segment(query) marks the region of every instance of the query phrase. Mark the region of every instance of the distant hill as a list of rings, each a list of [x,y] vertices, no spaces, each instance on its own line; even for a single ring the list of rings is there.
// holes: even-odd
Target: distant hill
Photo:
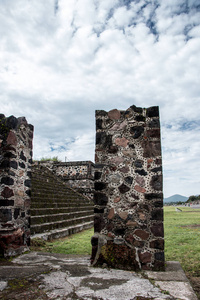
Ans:
[[[186,202],[188,199],[189,198],[178,194],[176,194],[169,197],[165,198],[164,199],[164,203],[177,202],[181,201],[182,202]]]

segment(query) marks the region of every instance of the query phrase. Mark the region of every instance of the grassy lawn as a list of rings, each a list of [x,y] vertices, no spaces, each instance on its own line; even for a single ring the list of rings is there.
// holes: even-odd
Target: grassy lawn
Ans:
[[[164,207],[164,217],[165,239],[165,260],[175,260],[180,262],[184,270],[191,275],[189,276],[200,277],[200,209],[192,209],[188,207],[181,207],[182,212],[176,212],[174,207]]]
[[[44,251],[50,252],[53,253],[74,254],[83,255],[91,255],[92,248],[91,243],[91,238],[94,233],[94,229],[92,228],[82,232],[60,239],[52,241],[53,242],[47,242],[35,239],[32,243],[31,250]]]

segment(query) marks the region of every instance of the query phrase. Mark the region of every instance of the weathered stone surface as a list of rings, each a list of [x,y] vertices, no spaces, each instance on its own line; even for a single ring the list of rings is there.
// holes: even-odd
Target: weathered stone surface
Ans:
[[[153,128],[159,128],[160,127],[160,123],[158,118],[154,118],[156,119],[152,119],[148,124],[148,127]]]
[[[146,189],[142,187],[138,186],[140,185],[135,185],[134,189],[138,192],[143,193],[147,192],[146,191]]]
[[[100,215],[95,215],[94,220],[94,230],[95,232],[99,232],[104,228],[105,224],[104,219],[102,214],[98,214]]]
[[[118,213],[120,214],[119,215],[121,219],[126,220],[128,216],[128,213],[123,211]]]
[[[2,199],[4,200],[0,200],[0,204],[2,207],[5,206],[14,206],[14,200]]]
[[[151,219],[154,220],[158,220],[162,221],[163,219],[163,209],[154,209],[151,213]]]
[[[164,263],[164,253],[162,252],[156,252],[155,255],[155,259],[159,261],[163,261]]]
[[[145,140],[142,142],[142,146],[144,150],[144,157],[148,158],[153,157],[160,156],[161,154],[161,149],[160,142],[158,141],[149,141]]]
[[[162,167],[160,137],[160,128],[158,107],[152,107],[148,109],[138,108],[134,105],[126,111],[121,111],[113,110],[107,114],[96,114],[99,124],[103,124],[104,129],[98,126],[97,133],[96,155],[95,158],[97,164],[104,164],[102,171],[101,177],[95,179],[95,187],[100,190],[101,182],[105,183],[106,189],[103,190],[106,198],[104,205],[95,197],[93,201],[104,208],[105,206],[104,214],[102,209],[96,206],[95,211],[98,215],[102,214],[105,225],[101,230],[101,234],[102,242],[99,241],[97,254],[97,244],[93,248],[93,256],[99,265],[106,263],[111,266],[118,267],[122,267],[122,263],[115,260],[116,252],[111,263],[111,256],[113,249],[120,252],[122,248],[114,248],[119,246],[123,246],[124,251],[122,255],[123,267],[129,268],[125,261],[126,252],[130,248],[134,250],[137,249],[137,259],[134,255],[133,261],[140,259],[140,268],[144,270],[164,269],[164,262],[158,259],[154,259],[154,252],[164,252],[163,245],[163,217],[162,208],[163,204],[162,183]],[[105,142],[109,133],[111,142],[109,146]],[[137,264],[131,267],[134,268],[139,267]]]
[[[122,147],[126,147],[127,146],[129,141],[125,138],[116,138],[115,140],[115,144]]]
[[[134,227],[138,226],[138,223],[130,220],[128,221],[127,221],[126,225],[130,227]]]
[[[159,239],[151,241],[150,246],[150,248],[152,248],[164,250],[164,240],[162,239]]]
[[[126,184],[127,182],[130,186],[131,185],[133,181],[133,177],[129,176],[125,177]]]
[[[1,180],[1,184],[9,185],[13,185],[14,183],[14,182],[13,178],[12,178],[8,176],[4,177],[2,177]]]
[[[13,116],[3,119],[6,130],[3,135],[3,139],[0,144],[0,151],[4,159],[1,165],[0,182],[2,186],[1,191],[0,208],[0,228],[3,228],[4,233],[0,238],[1,239],[0,246],[0,253],[4,256],[12,256],[21,253],[28,245],[30,238],[30,219],[29,215],[30,201],[30,175],[31,177],[30,169],[30,164],[32,161],[31,157],[32,153],[32,145],[30,148],[30,143],[32,144],[33,131],[33,127],[29,125],[24,117],[18,119]],[[29,207],[25,204],[29,199]]]
[[[108,214],[108,219],[113,219],[113,218],[115,214],[114,208],[111,208]]]
[[[142,253],[140,251],[139,256],[140,262],[144,264],[149,263],[151,262],[152,258],[152,254],[150,252],[146,252]]]
[[[17,144],[17,139],[16,134],[12,131],[10,131],[7,138],[7,144],[10,145],[16,146]]]
[[[143,169],[139,170],[136,170],[134,171],[140,175],[145,176],[147,175],[147,172]]]
[[[159,111],[158,106],[152,106],[154,107],[147,108],[146,113],[147,116],[150,117],[159,117]]]
[[[120,157],[115,157],[111,159],[111,164],[118,165],[124,161],[124,158]]]
[[[26,158],[23,151],[21,151],[20,155],[20,159],[21,159],[26,162]]]
[[[147,240],[149,236],[149,233],[146,231],[139,229],[138,229],[134,231],[134,234],[139,237],[143,240]]]
[[[147,130],[146,133],[148,137],[153,138],[160,138],[160,129],[149,129],[151,130]]]
[[[123,194],[129,191],[130,189],[130,187],[126,186],[128,185],[123,184],[122,185],[118,187],[118,188],[121,194],[122,193]]]
[[[95,186],[94,187],[96,191],[98,191],[102,190],[106,188],[107,184],[103,182],[95,182]]]
[[[121,199],[120,197],[117,197],[114,199],[114,203],[118,203]]]
[[[145,182],[144,178],[140,176],[136,176],[136,180],[135,178],[136,182],[140,185],[138,186],[144,187],[145,183]]]
[[[94,175],[94,180],[99,180],[101,178],[102,172],[100,172],[96,171]]]
[[[134,126],[130,128],[130,132],[134,139],[136,139],[140,137],[144,132],[144,127],[140,126]]]
[[[0,222],[7,222],[12,220],[12,213],[11,209],[4,208],[0,210]]]
[[[108,201],[108,197],[106,196],[107,195],[99,192],[95,192],[94,195],[94,204],[99,205],[106,206],[106,205]]]
[[[129,167],[123,167],[118,170],[123,173],[124,173],[124,174],[129,172],[130,171]]]
[[[2,194],[1,192],[2,197],[7,198],[9,198],[13,196],[14,195],[13,190],[8,187],[5,187],[2,192]]]
[[[111,110],[108,112],[108,117],[113,120],[117,120],[120,119],[121,114],[119,110],[115,109]]]
[[[143,164],[144,163],[140,160],[136,160],[134,163],[134,166],[137,168],[142,168]]]
[[[101,129],[102,129],[102,123],[103,123],[101,119],[97,119],[96,122],[96,130]]]
[[[160,237],[164,237],[164,232],[163,223],[156,223],[151,226],[151,232],[155,235],[153,236]]]
[[[160,175],[154,175],[156,176],[152,176],[151,183],[152,188],[156,190],[157,191],[162,191],[162,176]]]

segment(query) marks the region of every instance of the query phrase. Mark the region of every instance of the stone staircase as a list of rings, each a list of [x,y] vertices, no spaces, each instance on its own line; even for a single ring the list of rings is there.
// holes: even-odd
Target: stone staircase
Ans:
[[[47,240],[63,237],[80,231],[86,229],[93,227],[94,213],[93,202],[86,197],[72,189],[66,186],[64,182],[55,175],[46,167],[39,165],[32,166],[32,182],[31,205],[31,237],[33,238],[38,237]]]

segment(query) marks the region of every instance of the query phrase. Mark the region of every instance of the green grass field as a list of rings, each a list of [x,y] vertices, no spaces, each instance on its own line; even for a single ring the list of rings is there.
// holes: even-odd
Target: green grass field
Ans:
[[[190,276],[200,277],[200,209],[194,209],[187,207],[181,207],[182,212],[176,212],[174,207],[164,207],[164,217],[165,239],[165,260],[175,260],[180,262],[184,270],[190,274]]]

